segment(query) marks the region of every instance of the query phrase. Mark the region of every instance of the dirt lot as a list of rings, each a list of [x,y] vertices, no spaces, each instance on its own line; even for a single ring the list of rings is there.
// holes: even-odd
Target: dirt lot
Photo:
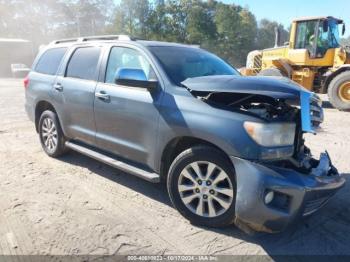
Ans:
[[[21,82],[13,80],[0,80],[0,254],[50,254],[54,255],[75,254],[267,254],[272,257],[279,254],[350,254],[350,182],[317,214],[280,234],[259,234],[253,237],[246,235],[234,227],[222,229],[212,229],[195,227],[182,218],[172,206],[163,186],[146,182],[73,152],[58,160],[47,157],[41,149],[33,124],[28,120],[24,110],[24,90]],[[340,112],[331,108],[326,101],[325,122],[321,133],[316,136],[310,135],[307,142],[316,154],[326,147],[336,165],[349,181],[350,169],[349,161],[350,151],[350,113]]]

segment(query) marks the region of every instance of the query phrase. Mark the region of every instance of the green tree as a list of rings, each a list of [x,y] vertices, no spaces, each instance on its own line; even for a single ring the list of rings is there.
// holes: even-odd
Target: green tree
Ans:
[[[258,26],[254,15],[246,8],[233,4],[227,4],[213,0],[122,0],[116,5],[114,0],[0,0],[0,33],[2,37],[15,37],[33,40],[37,46],[55,39],[89,35],[110,34],[128,34],[146,39],[178,42],[192,44],[196,44],[217,54],[238,67],[244,65],[247,53],[252,50],[273,47],[274,43],[274,28],[279,27],[282,33],[282,41],[288,41],[288,32],[279,23],[263,19]]]
[[[4,12],[1,16],[2,31],[6,34],[2,36],[10,37],[30,39],[38,44],[50,40],[55,30],[55,18],[58,8],[56,1],[50,0],[45,1],[31,0],[30,2],[22,0],[9,0],[1,2],[0,12]]]
[[[10,27],[9,22],[12,18],[14,15],[14,9],[10,4],[11,2],[4,0],[0,0],[0,35],[5,36],[10,36],[9,25]]]
[[[120,33],[125,34],[136,36],[143,38],[147,38],[149,34],[150,30],[149,26],[151,17],[151,6],[148,0],[122,0],[120,4],[116,8],[114,24],[114,32],[120,34]]]
[[[257,27],[255,17],[246,9],[233,4],[229,5],[218,3],[216,6],[216,11],[214,20],[216,25],[218,35],[217,48],[217,53],[226,59],[234,65],[239,66],[243,65],[245,62],[247,53],[251,50],[254,45]]]
[[[61,5],[60,20],[61,22],[59,27],[56,28],[60,35],[71,35],[82,36],[102,34],[106,32],[106,28],[110,22],[111,24],[110,18],[112,14],[111,10],[114,11],[114,7],[113,0],[62,0],[57,2]]]
[[[167,34],[167,27],[166,8],[165,1],[163,0],[157,0],[150,10],[148,25],[150,31],[149,34],[150,39],[159,40],[166,40]]]
[[[289,33],[288,31],[284,29],[283,25],[276,23],[278,22],[267,20],[269,19],[262,19],[259,24],[257,37],[256,46],[257,49],[262,49],[267,48],[274,47],[275,41],[275,28],[278,28],[280,32],[280,40],[281,44],[285,43],[285,42],[289,41]]]
[[[192,44],[200,44],[207,47],[211,48],[212,42],[214,41],[216,34],[216,27],[213,18],[212,14],[212,10],[209,4],[198,0],[191,2],[191,7],[187,10],[186,29],[186,42]]]
[[[31,0],[27,1],[23,0],[0,0],[0,31],[3,37],[12,37],[30,39],[38,46],[54,39],[65,37],[70,37],[82,35],[86,35],[103,34],[109,22],[109,17],[114,8],[113,0],[44,0]]]
[[[164,22],[164,29],[166,36],[166,40],[171,41],[184,43],[186,40],[186,24],[188,5],[190,4],[189,1],[183,0],[177,1],[179,0],[167,0],[165,6],[166,16]]]

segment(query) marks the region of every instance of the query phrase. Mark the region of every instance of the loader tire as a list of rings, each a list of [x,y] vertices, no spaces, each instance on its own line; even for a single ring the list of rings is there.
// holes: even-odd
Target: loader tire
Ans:
[[[345,71],[336,76],[330,83],[328,89],[328,95],[330,103],[336,108],[340,110],[349,111],[350,109],[350,71]]]

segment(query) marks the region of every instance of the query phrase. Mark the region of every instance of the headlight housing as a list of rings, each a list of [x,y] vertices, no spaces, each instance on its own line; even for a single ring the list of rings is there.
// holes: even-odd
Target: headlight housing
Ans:
[[[266,123],[252,122],[246,121],[244,123],[244,127],[249,136],[258,144],[265,147],[270,147],[291,146],[294,144],[296,125],[295,123]]]

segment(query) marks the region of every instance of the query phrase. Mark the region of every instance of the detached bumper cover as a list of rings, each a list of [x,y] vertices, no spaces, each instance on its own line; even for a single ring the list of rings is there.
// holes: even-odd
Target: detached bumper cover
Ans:
[[[231,157],[236,173],[237,184],[236,211],[236,223],[243,224],[257,231],[274,232],[279,232],[303,216],[306,216],[316,211],[324,205],[334,193],[344,185],[345,180],[332,165],[327,154],[323,153],[320,158],[318,166],[311,171],[310,174],[303,174],[291,169],[282,168],[274,166],[269,166],[256,163],[235,157]],[[266,192],[271,190],[274,191],[276,195],[283,196],[286,201],[283,206],[276,207],[265,204],[264,199]]]

